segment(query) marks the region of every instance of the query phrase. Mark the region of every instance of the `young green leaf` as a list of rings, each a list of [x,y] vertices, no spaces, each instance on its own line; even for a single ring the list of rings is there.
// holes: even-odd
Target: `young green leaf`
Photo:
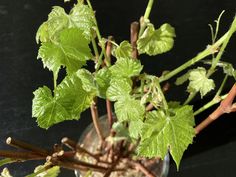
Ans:
[[[94,77],[88,70],[84,69],[79,69],[76,73],[78,78],[80,78],[82,82],[82,85],[83,89],[89,92],[95,92],[96,94],[97,90],[95,83]]]
[[[13,177],[10,173],[8,169],[6,168],[5,167],[1,173],[0,177]]]
[[[129,124],[129,134],[131,138],[138,139],[140,136],[142,129],[143,125],[144,125],[143,121],[139,119],[140,120],[130,121]]]
[[[156,111],[148,112],[146,120],[144,124],[141,135],[141,142],[139,146],[138,151],[140,156],[150,157],[155,157],[159,156],[163,159],[169,149],[178,169],[180,161],[185,150],[187,149],[188,145],[192,143],[193,138],[195,134],[193,126],[194,126],[194,118],[193,111],[191,106],[186,105],[175,109],[175,114],[170,116],[166,116],[164,112],[160,110]]]
[[[81,80],[76,73],[75,75],[68,76],[63,80],[61,84],[59,84],[55,91],[55,96],[59,102],[60,101],[68,110],[70,110],[71,115],[70,120],[73,119],[78,119],[80,118],[80,114],[88,108],[89,108],[92,102],[93,102],[93,98],[97,95],[96,94],[93,90],[89,92],[85,90],[84,90],[82,81]]]
[[[116,77],[131,77],[139,75],[143,67],[140,62],[139,60],[135,60],[130,58],[120,58],[120,59],[116,61],[116,63],[112,66],[111,66],[110,70],[113,76]]]
[[[194,69],[190,71],[189,76],[189,82],[190,80],[188,87],[188,92],[200,92],[202,98],[205,95],[215,87],[214,81],[212,79],[208,79],[206,75],[206,71],[205,68],[201,67],[196,68],[198,69]]]
[[[61,122],[70,118],[70,114],[68,110],[59,102],[54,98],[53,97],[50,89],[45,86],[42,88],[40,88],[34,92],[33,107],[32,111],[33,109],[32,117],[36,117],[37,118],[37,122],[40,127],[43,128],[47,129],[48,128],[54,124]]]
[[[236,71],[231,63],[223,62],[223,69],[224,73],[228,75],[229,76],[233,76],[235,80],[236,78]]]
[[[114,105],[115,111],[117,118],[120,122],[125,121],[132,121],[143,120],[145,111],[145,107],[140,102],[140,100],[136,100],[130,97],[126,97],[126,98],[121,99],[117,101]]]
[[[90,9],[88,5],[84,5],[82,2],[78,2],[72,9],[69,15],[70,19],[70,27],[76,27],[81,30],[83,31],[83,36],[84,34],[85,38],[91,40],[91,39],[93,36],[93,31],[92,33],[93,27],[94,29],[96,25],[95,20],[94,13],[91,8]]]
[[[116,101],[118,100],[125,99],[125,98],[130,96],[129,93],[130,93],[132,89],[131,80],[124,78],[113,78],[115,79],[111,80],[110,86],[108,88],[106,94],[107,98],[112,101]]]
[[[57,177],[59,175],[60,171],[60,167],[58,166],[49,167],[47,161],[44,165],[40,165],[35,168],[34,173],[31,174],[26,176],[27,177]]]
[[[66,29],[60,33],[60,42],[56,43],[47,42],[43,43],[39,50],[38,57],[42,59],[44,66],[45,67],[57,74],[61,66],[66,66],[67,71],[68,75],[76,71],[80,68],[86,63],[86,60],[90,59],[92,56],[89,46],[88,47],[89,42],[88,40],[84,38],[81,31],[77,29],[73,28],[69,29]]]
[[[82,112],[89,107],[95,95],[91,92],[88,92],[83,89],[81,80],[75,74],[71,76],[67,76],[58,86],[54,92],[54,97],[53,97],[50,89],[45,86],[42,88],[37,89],[34,93],[33,105],[32,110],[32,117],[36,117],[39,126],[46,129],[57,123],[61,122],[66,120],[79,119]]]
[[[123,139],[130,139],[129,133],[127,129],[127,128],[123,122],[115,122],[114,124],[113,122],[112,129],[114,129],[116,133],[116,135],[114,136],[122,138],[123,136]]]
[[[58,39],[60,32],[66,28],[69,24],[69,21],[68,16],[63,8],[58,6],[54,6],[51,12],[48,16],[48,20],[41,25],[38,30],[36,36],[36,40],[38,44],[40,42],[38,41],[45,42],[55,41]]]
[[[98,96],[102,98],[106,98],[106,93],[109,86],[110,86],[111,74],[110,70],[106,68],[103,68],[99,70],[95,75],[95,79],[97,86],[98,92]]]
[[[123,43],[122,41],[118,47],[114,46],[114,48],[112,52],[114,56],[118,59],[123,58],[131,58],[132,56],[132,48],[131,44],[127,41],[123,41]]]
[[[175,32],[174,28],[170,25],[166,23],[167,24],[163,24],[159,29],[155,30],[154,25],[150,24],[149,24],[144,32],[140,37],[137,42],[137,47],[139,54],[141,54],[145,53],[151,56],[153,55],[157,55],[163,53],[164,53],[172,49],[174,42]]]
[[[83,35],[86,39],[91,40],[92,36],[92,29],[93,29],[95,25],[95,21],[94,17],[93,12],[88,6],[83,4],[82,2],[78,2],[72,9],[70,13],[71,14],[67,14],[63,8],[58,6],[53,7],[52,11],[48,16],[48,20],[41,25],[38,30],[36,36],[36,40],[38,44],[40,40],[42,42],[47,42],[58,41],[59,36],[61,31],[68,28],[77,28],[81,30],[83,34]]]

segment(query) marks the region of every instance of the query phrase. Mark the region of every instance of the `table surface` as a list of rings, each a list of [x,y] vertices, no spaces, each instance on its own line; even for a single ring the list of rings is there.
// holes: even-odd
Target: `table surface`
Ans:
[[[82,114],[80,121],[69,121],[54,126],[46,131],[39,128],[31,117],[32,92],[40,86],[45,85],[52,87],[52,75],[48,70],[43,70],[42,63],[38,60],[36,60],[38,47],[35,41],[35,34],[39,26],[47,17],[52,5],[63,5],[62,1],[54,0],[0,0],[0,123],[0,149],[9,149],[5,144],[5,139],[10,136],[19,139],[47,148],[60,141],[62,137],[67,136],[77,140],[81,133],[91,120],[88,111]],[[208,23],[212,23],[218,16],[222,10],[226,10],[225,14],[222,19],[222,24],[220,28],[220,35],[224,33],[228,28],[235,14],[236,8],[236,0],[200,0],[196,1],[182,0],[177,1],[171,0],[159,0],[155,5],[150,18],[155,25],[158,26],[165,22],[172,24],[176,29],[177,36],[176,41],[176,45],[170,53],[159,56],[152,60],[141,59],[148,73],[159,74],[164,70],[170,68],[174,68],[199,52],[205,48],[211,39]],[[236,123],[235,114],[231,114],[223,117],[194,139],[194,142],[185,153],[178,172],[176,170],[175,164],[171,160],[170,167],[169,177],[174,177],[178,176],[185,177],[235,177],[234,168],[236,165],[236,131],[235,127]],[[105,36],[114,35],[116,40],[120,41],[124,39],[129,39],[129,26],[130,22],[137,20],[144,11],[144,1],[131,0],[127,1],[123,0],[111,0],[95,1],[92,2],[96,11],[101,31]],[[9,165],[9,168],[14,176],[23,176],[32,171],[34,166],[39,163],[33,162]],[[236,65],[235,54],[235,36],[224,54],[224,60],[228,61]],[[187,94],[176,94],[180,90],[176,90],[173,94],[169,94],[168,98],[182,99],[186,98]],[[60,176],[71,177],[74,173],[64,170]],[[105,107],[101,105],[100,114],[105,114]],[[207,115],[207,113],[200,116],[199,120]],[[229,83],[225,90],[229,89],[231,84]],[[223,79],[216,75],[217,80]],[[71,5],[66,4],[67,8]],[[233,83],[233,79],[229,82]]]

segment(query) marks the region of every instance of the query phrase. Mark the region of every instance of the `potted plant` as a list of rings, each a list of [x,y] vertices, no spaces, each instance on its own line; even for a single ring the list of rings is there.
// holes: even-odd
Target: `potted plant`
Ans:
[[[82,144],[68,138],[63,138],[61,143],[55,146],[49,151],[12,138],[7,138],[7,144],[27,151],[20,152],[0,151],[0,156],[7,157],[0,162],[4,164],[28,160],[46,160],[45,164],[36,168],[34,173],[27,176],[58,176],[60,168],[67,168],[73,170],[78,170],[85,176],[97,175],[108,176],[123,176],[128,171],[150,177],[155,176],[155,171],[149,168],[160,159],[164,159],[169,152],[178,167],[183,154],[195,136],[212,122],[225,113],[230,113],[236,111],[236,106],[233,102],[236,94],[236,85],[234,84],[227,94],[222,95],[222,91],[226,83],[228,77],[236,77],[236,73],[232,65],[221,60],[224,51],[231,37],[236,29],[236,20],[234,19],[228,31],[220,37],[217,36],[222,13],[217,20],[215,29],[211,26],[212,38],[212,44],[192,58],[171,71],[164,72],[158,76],[150,75],[143,70],[143,66],[138,58],[142,55],[154,56],[170,51],[174,44],[175,30],[171,25],[166,23],[157,28],[149,19],[154,0],[149,0],[144,14],[139,21],[131,23],[130,34],[130,41],[124,40],[118,44],[113,37],[104,38],[101,36],[93,8],[89,0],[79,0],[67,14],[62,7],[54,7],[47,20],[39,28],[36,39],[40,46],[37,58],[42,60],[44,67],[52,71],[54,87],[51,91],[46,85],[35,90],[32,109],[32,116],[36,119],[39,126],[46,129],[58,123],[66,120],[79,119],[81,113],[90,108],[94,129],[97,134],[98,140],[92,151],[90,147],[83,147],[86,140],[93,141],[86,137]],[[187,91],[189,95],[185,102],[174,100],[167,100],[165,92],[169,91],[169,82],[171,78],[176,78],[175,85],[179,85],[188,82]],[[199,93],[202,98],[213,89],[217,90],[211,101],[196,110],[190,101]],[[107,116],[107,126],[104,130],[98,115],[98,99],[106,100]],[[216,104],[220,105],[204,121],[196,126],[194,122],[194,117]],[[220,87],[216,88],[212,75],[217,71],[225,75]],[[62,69],[66,69],[66,75],[61,82],[57,76]],[[2,172],[2,176],[11,176],[6,169]],[[203,62],[203,66],[194,66],[199,61]],[[180,72],[184,73],[181,77],[176,77]],[[92,65],[89,70],[88,64]]]

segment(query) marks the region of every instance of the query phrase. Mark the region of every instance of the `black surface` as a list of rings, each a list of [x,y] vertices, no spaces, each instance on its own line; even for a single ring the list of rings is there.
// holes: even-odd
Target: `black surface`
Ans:
[[[52,86],[52,75],[48,70],[43,70],[42,63],[36,60],[38,46],[35,41],[35,34],[39,25],[46,19],[52,5],[63,5],[62,0],[0,0],[0,123],[0,150],[9,148],[4,144],[6,137],[10,136],[27,141],[43,147],[49,147],[55,143],[60,141],[61,137],[68,136],[76,139],[90,121],[89,112],[84,113],[80,121],[75,121],[65,122],[54,126],[46,131],[37,127],[35,120],[31,118],[31,108],[32,92],[38,87],[43,85]],[[222,10],[226,10],[225,14],[222,19],[221,34],[227,30],[233,18],[236,11],[236,0],[198,0],[194,1],[184,0],[160,0],[155,3],[151,18],[156,27],[167,21],[176,28],[177,37],[175,46],[172,52],[150,59],[142,58],[142,62],[149,73],[158,74],[162,71],[174,68],[202,50],[210,43],[210,33],[208,23],[212,23],[218,16]],[[235,177],[234,168],[236,165],[236,143],[235,114],[223,117],[198,136],[184,155],[179,172],[176,172],[175,165],[171,161],[171,165],[169,177],[177,176],[186,177]],[[145,7],[147,1],[137,0],[98,0],[91,0],[97,12],[98,21],[101,31],[104,36],[113,35],[118,42],[124,39],[129,39],[129,23],[136,20],[143,14]],[[35,163],[31,162],[22,164],[12,165],[9,167],[13,175],[21,177],[32,171]],[[236,37],[235,35],[224,55],[224,60],[232,62],[236,67],[235,54],[235,49]],[[173,99],[182,99],[186,97],[185,93],[181,95],[174,93],[167,96]],[[65,172],[60,176],[73,176],[73,172]],[[207,114],[200,116],[198,119],[204,118]],[[215,76],[218,81],[223,78]],[[101,114],[105,112],[102,107]],[[230,88],[229,83],[226,90]],[[66,7],[71,6],[67,4]]]

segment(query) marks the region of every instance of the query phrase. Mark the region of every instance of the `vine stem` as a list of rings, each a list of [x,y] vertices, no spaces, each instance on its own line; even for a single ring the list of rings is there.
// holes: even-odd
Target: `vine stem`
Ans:
[[[229,113],[234,112],[236,111],[236,103],[233,104],[234,99],[236,95],[236,85],[235,83],[224,100],[222,100],[219,106],[203,121],[198,125],[195,128],[195,134],[197,134],[218,118],[225,113]]]
[[[98,136],[102,144],[104,141],[104,137],[99,123],[98,116],[99,118],[98,113],[97,107],[95,102],[93,102],[90,107],[92,117],[93,123],[94,126]]]
[[[102,41],[101,33],[100,33],[97,21],[95,16],[95,12],[94,14],[95,24],[96,25],[95,30],[100,44],[102,49],[102,52],[105,58],[106,65],[110,66],[111,65],[108,58],[106,54],[105,47],[105,45]],[[98,69],[102,63],[102,55],[100,55],[97,67]],[[87,3],[91,10],[94,12],[93,8],[91,4],[90,0],[86,0]]]
[[[130,26],[130,40],[132,48],[132,57],[133,59],[137,59],[138,57],[137,42],[138,38],[139,24],[138,22],[132,22]]]
[[[6,140],[6,144],[7,144],[14,147],[19,148],[33,152],[36,154],[40,155],[45,156],[45,157],[49,155],[49,152],[48,151],[33,145],[27,143],[22,141],[16,140],[10,137],[9,136]]]
[[[112,107],[111,103],[107,98],[106,100],[106,104],[107,114],[109,127],[110,129],[112,128],[113,120],[112,111]],[[110,62],[111,54],[112,46],[112,42],[113,38],[114,37],[110,36],[109,35],[108,40],[106,47],[106,54],[109,60],[109,64]],[[106,64],[107,66],[107,63]]]
[[[141,25],[139,33],[139,37],[142,35],[146,27],[146,21],[148,20],[153,6],[154,0],[149,0],[148,4],[146,8],[144,16],[140,19],[140,25]]]
[[[20,152],[10,151],[6,151],[0,150],[0,157],[2,157],[14,159],[21,161],[30,160],[41,160],[46,158],[44,157],[43,157],[35,153],[29,152]]]
[[[217,41],[212,45],[207,47],[206,49],[201,52],[196,56],[186,62],[180,66],[168,73],[160,77],[159,82],[160,80],[160,83],[167,80],[171,78],[180,72],[199,61],[203,59],[214,52],[221,46],[224,41],[227,41],[228,43],[228,36],[229,36],[233,35],[231,33],[232,31],[235,32],[235,29],[234,29],[236,25],[232,25],[228,32],[227,32]],[[233,24],[236,23],[236,19],[235,17]]]

